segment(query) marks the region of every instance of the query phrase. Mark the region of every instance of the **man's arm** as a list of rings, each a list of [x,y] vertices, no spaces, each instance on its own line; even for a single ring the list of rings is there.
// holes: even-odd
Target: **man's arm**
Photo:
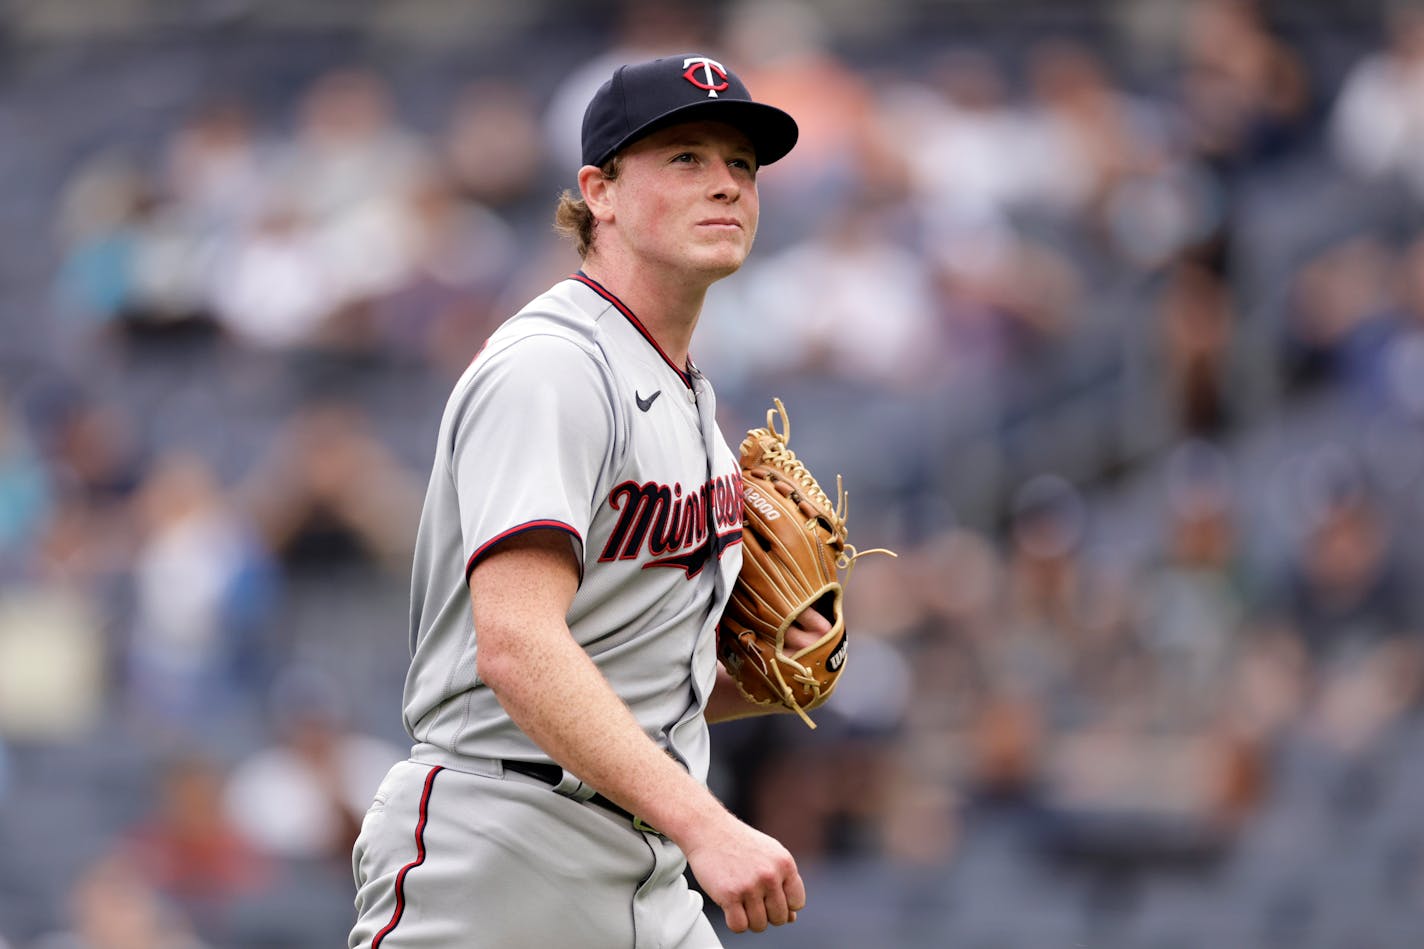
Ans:
[[[566,616],[578,586],[578,569],[567,535],[554,531],[532,531],[503,541],[476,564],[469,581],[478,645],[478,675],[494,692],[511,719],[558,764],[667,835],[682,848],[700,885],[721,908],[733,933],[792,921],[805,902],[804,886],[791,854],[775,840],[740,821],[645,734],[630,711],[567,628]]]

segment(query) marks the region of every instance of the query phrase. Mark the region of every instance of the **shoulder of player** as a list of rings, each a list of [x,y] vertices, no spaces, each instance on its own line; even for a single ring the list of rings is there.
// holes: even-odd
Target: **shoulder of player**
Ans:
[[[476,358],[475,363],[517,347],[523,353],[547,347],[552,340],[561,340],[574,345],[598,360],[601,352],[599,318],[600,312],[587,306],[586,301],[570,293],[571,281],[564,281],[534,299],[502,324],[491,336]]]
[[[559,314],[526,308],[492,334],[455,386],[451,398],[452,403],[461,403],[478,390],[488,394],[496,390],[517,393],[552,386],[571,392],[581,390],[612,393],[615,374],[594,335],[575,321],[563,320]]]
[[[451,395],[451,403],[461,403],[479,391],[489,394],[495,391],[526,392],[549,386],[569,391],[592,387],[604,392],[611,388],[612,374],[599,348],[583,338],[531,322],[515,331],[502,330],[493,335],[456,384]]]
[[[494,334],[455,385],[447,401],[441,423],[442,437],[453,450],[457,434],[477,419],[525,420],[541,406],[556,404],[563,410],[587,421],[589,431],[598,430],[595,420],[604,419],[616,426],[620,408],[614,374],[597,347],[582,339],[531,319],[516,328],[507,324]]]
[[[600,319],[607,308],[598,305],[592,294],[580,292],[580,284],[567,279],[529,303],[497,328],[483,345],[453,388],[446,410],[460,411],[477,389],[490,392],[489,383],[503,391],[519,392],[532,387],[555,384],[569,393],[583,385],[591,395],[595,389],[611,399],[617,388],[618,371],[610,362],[611,355]]]

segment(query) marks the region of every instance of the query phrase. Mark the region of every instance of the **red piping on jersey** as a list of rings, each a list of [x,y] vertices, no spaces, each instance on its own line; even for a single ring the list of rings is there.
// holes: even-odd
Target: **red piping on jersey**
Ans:
[[[487,347],[489,341],[487,337],[481,344],[475,355],[472,358],[469,365],[472,365],[484,351]]]
[[[419,817],[415,832],[417,855],[415,859],[401,868],[396,877],[395,888],[396,905],[392,919],[374,938],[371,949],[378,949],[386,936],[396,927],[402,917],[405,905],[404,886],[405,878],[409,871],[423,863],[426,853],[423,835],[428,819],[428,806],[435,778],[438,773],[443,770],[443,766],[434,766],[427,775],[419,807]]]
[[[611,292],[596,281],[581,272],[577,272],[569,277],[589,287],[620,311],[677,374],[688,388],[692,388],[691,377],[687,371],[676,366],[647,329],[628,307]]]
[[[573,527],[565,523],[554,520],[535,520],[507,529],[484,543],[469,557],[465,570],[465,577],[467,582],[472,571],[478,559],[494,545],[505,539],[522,532],[538,529],[555,529],[564,531],[570,534],[582,545],[583,540],[579,532]]]

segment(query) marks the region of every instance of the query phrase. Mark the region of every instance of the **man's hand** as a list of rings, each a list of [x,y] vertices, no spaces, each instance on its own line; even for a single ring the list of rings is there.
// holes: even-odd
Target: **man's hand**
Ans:
[[[750,703],[725,670],[719,666],[716,684],[705,712],[708,722],[713,723],[780,712],[790,712],[789,708],[779,705],[756,704]],[[785,637],[789,649],[798,650],[818,642],[831,628],[830,621],[813,609],[807,608],[788,629]]]
[[[745,824],[727,812],[721,819],[696,829],[696,841],[689,845],[680,841],[694,875],[708,896],[722,908],[730,932],[764,931],[768,925],[778,926],[795,921],[798,911],[804,908],[806,899],[804,885],[792,855],[775,839]]]
[[[812,645],[820,640],[831,628],[831,622],[813,608],[809,608],[802,612],[787,630],[785,640],[790,651],[794,652]]]

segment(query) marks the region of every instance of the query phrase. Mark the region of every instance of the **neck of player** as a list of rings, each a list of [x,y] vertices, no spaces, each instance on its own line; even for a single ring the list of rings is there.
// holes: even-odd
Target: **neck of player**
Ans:
[[[672,274],[631,261],[621,267],[617,261],[590,254],[583,263],[583,272],[617,296],[637,317],[675,366],[683,367],[687,365],[692,336],[701,313],[710,281],[689,277],[685,274]]]

